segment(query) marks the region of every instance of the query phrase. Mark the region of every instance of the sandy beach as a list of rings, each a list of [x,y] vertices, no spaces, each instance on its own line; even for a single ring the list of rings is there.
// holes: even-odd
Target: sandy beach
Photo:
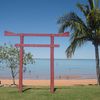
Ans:
[[[94,84],[92,85],[96,84],[97,84],[97,83],[96,79],[81,79],[83,80],[79,79],[81,80],[55,80],[55,86],[68,86],[81,85],[89,85],[89,84],[91,85]],[[38,86],[49,86],[50,84],[50,80],[23,80],[23,85],[27,85]],[[12,84],[12,80],[8,79],[0,79],[2,85],[3,84],[8,84],[8,85]],[[18,84],[18,82],[20,81],[16,80],[16,84]]]

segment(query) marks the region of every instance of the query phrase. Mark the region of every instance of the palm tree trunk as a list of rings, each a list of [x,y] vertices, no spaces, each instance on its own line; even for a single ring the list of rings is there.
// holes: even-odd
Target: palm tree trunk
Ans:
[[[99,86],[100,84],[100,73],[99,60],[99,51],[98,44],[93,45],[95,46],[95,54],[96,64],[96,68],[97,78],[97,82]]]

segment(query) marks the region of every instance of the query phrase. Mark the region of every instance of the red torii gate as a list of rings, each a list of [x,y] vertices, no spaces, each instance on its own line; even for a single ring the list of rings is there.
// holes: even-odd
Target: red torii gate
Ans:
[[[65,37],[69,36],[69,32],[67,32],[60,34],[36,34],[28,33],[30,34],[22,33],[16,34],[12,32],[5,31],[5,36],[19,36],[20,38],[20,44],[15,44],[15,46],[20,47],[20,58],[19,73],[19,91],[22,92],[23,82],[23,47],[50,47],[50,92],[53,93],[54,91],[54,47],[59,47],[59,45],[58,44],[54,44],[54,37]],[[24,37],[26,36],[32,36],[39,37],[37,36],[44,37],[50,37],[51,40],[49,41],[52,43],[48,44],[24,44]]]

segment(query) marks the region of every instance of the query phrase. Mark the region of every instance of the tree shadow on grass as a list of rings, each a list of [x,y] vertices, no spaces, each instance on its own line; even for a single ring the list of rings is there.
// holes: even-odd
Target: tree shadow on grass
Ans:
[[[24,88],[22,92],[25,92],[29,90],[32,90],[34,88],[26,88],[25,90]]]
[[[54,92],[57,92],[55,91],[59,88],[54,88]]]
[[[50,88],[44,87],[34,87],[32,88],[27,88],[23,89],[22,93],[23,92],[25,92],[31,90],[46,90],[50,91]],[[57,89],[59,88],[54,88],[54,93]]]
[[[49,88],[45,87],[30,87],[32,88],[27,88],[23,89],[23,93],[24,92],[31,90],[49,90]]]

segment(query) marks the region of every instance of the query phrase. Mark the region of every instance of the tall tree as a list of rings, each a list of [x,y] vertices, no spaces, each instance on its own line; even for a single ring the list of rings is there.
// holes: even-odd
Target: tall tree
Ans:
[[[12,46],[13,45],[8,46],[5,44],[4,46],[0,47],[0,62],[4,63],[5,67],[7,67],[11,70],[11,74],[13,83],[14,86],[15,84],[15,79],[17,75],[19,72],[19,48]],[[30,53],[25,53],[25,52],[24,50],[23,65],[24,63],[23,72],[27,71],[26,70],[26,65],[29,64],[33,64],[34,62],[33,55]]]
[[[83,18],[79,17],[77,13],[73,12],[71,12],[59,18],[61,19],[58,20],[58,24],[60,24],[60,28],[59,31],[60,33],[65,31],[68,28],[70,28],[72,32],[71,37],[70,36],[71,43],[67,49],[66,51],[67,57],[72,57],[72,56],[74,53],[76,49],[76,48],[80,47],[84,44],[89,41],[90,43],[91,41],[94,46],[95,50],[96,67],[97,77],[98,86],[99,84],[100,86],[100,72],[99,57],[99,53],[100,37],[100,8],[99,3],[100,5],[100,0],[88,0],[88,4],[83,4],[77,3],[77,6],[82,13],[83,14]]]

